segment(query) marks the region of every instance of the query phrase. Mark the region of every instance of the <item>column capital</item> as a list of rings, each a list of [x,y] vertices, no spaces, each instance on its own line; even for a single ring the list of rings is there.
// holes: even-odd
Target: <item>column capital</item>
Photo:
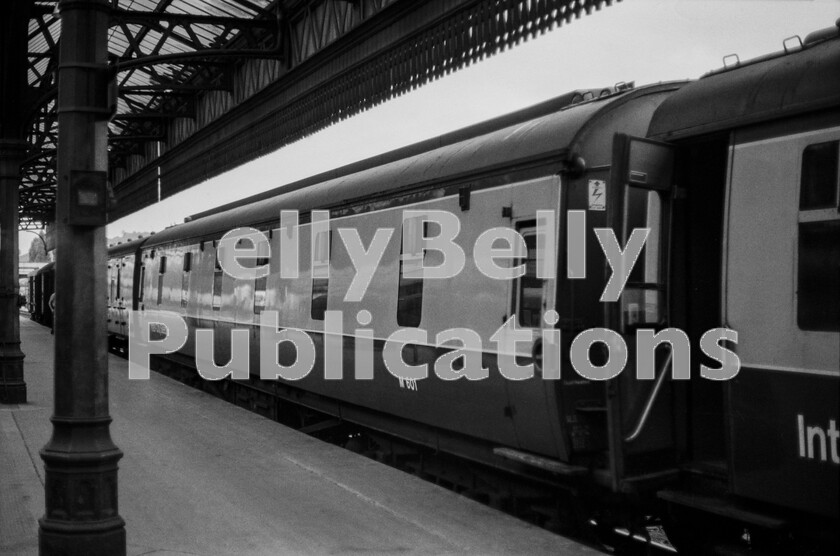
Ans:
[[[29,146],[26,141],[4,138],[0,138],[0,179],[10,179],[19,181],[21,176],[20,173],[20,165],[26,155]]]

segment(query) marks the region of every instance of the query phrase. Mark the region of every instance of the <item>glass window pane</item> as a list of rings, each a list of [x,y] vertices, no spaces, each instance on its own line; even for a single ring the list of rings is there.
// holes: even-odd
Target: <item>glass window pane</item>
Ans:
[[[181,303],[181,307],[186,307],[188,303],[189,276],[189,272],[184,272],[182,275]]]
[[[808,146],[803,152],[801,182],[800,187],[800,210],[832,208],[837,206],[838,160],[838,151],[839,141],[833,141]]]
[[[254,312],[257,313],[261,312],[265,307],[267,277],[263,277],[255,280],[254,295]]]
[[[840,219],[820,222],[803,223],[799,225],[798,297],[797,319],[799,327],[804,330],[833,331],[840,331]]]
[[[326,231],[316,234],[313,249],[313,266],[311,318],[314,320],[323,320],[327,307],[329,284],[329,280],[328,275],[332,249],[331,244],[332,233]]]
[[[212,308],[215,310],[220,310],[221,304],[221,297],[223,276],[223,272],[220,270],[214,270],[214,276],[212,298]]]
[[[526,268],[525,275],[518,279],[517,296],[517,312],[519,325],[526,327],[542,327],[541,321],[543,307],[544,285],[545,281],[536,277],[536,270],[537,264],[536,255],[537,251],[536,247],[537,239],[534,228],[530,228],[526,231],[522,231],[525,241],[527,252],[523,262]]]
[[[627,326],[643,326],[660,324],[665,307],[664,292],[660,290],[644,288],[637,288],[627,287],[623,292],[621,298],[621,303],[624,322]]]
[[[421,267],[425,259],[425,251],[422,247],[422,239],[420,231],[421,218],[412,218],[405,221],[403,231],[407,238],[405,242],[401,239],[398,301],[397,322],[399,326],[412,327],[418,327],[422,319],[423,278],[407,277],[405,272],[411,269],[415,271]],[[424,234],[428,235],[428,229],[424,225]],[[403,243],[407,243],[407,249],[403,248]]]
[[[163,285],[164,275],[166,271],[167,256],[161,256],[158,269],[159,271],[157,283],[157,297],[156,301],[159,306],[162,302]]]
[[[422,306],[423,280],[418,278],[404,278],[402,269],[403,263],[401,262],[400,278],[397,321],[399,326],[416,327],[420,325],[422,314]]]
[[[659,192],[633,187],[628,187],[626,193],[626,238],[629,238],[633,230],[637,228],[646,228],[650,230],[644,247],[628,279],[628,283],[640,283],[657,284],[661,282],[660,269],[660,245],[662,221],[662,202]]]
[[[312,282],[312,295],[311,318],[315,320],[324,320],[324,318],[327,307],[329,280],[328,278],[315,278]]]

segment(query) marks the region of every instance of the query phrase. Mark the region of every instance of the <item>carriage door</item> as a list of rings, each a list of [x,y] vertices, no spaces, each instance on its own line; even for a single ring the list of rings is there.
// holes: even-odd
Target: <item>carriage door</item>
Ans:
[[[606,384],[608,404],[609,435],[613,456],[611,463],[614,488],[620,488],[623,481],[629,481],[643,469],[650,473],[650,461],[658,461],[666,474],[674,465],[675,436],[669,380],[672,363],[672,347],[666,342],[659,345],[652,354],[647,350],[637,350],[637,335],[660,331],[670,326],[669,301],[669,273],[670,219],[673,195],[674,150],[671,145],[617,133],[614,140],[611,179],[613,198],[621,200],[607,216],[623,248],[635,229],[649,229],[645,244],[630,273],[618,303],[605,303],[609,328],[620,333],[627,346],[627,365],[619,376]],[[646,370],[645,381],[637,378],[637,355],[642,357],[640,364]]]
[[[525,264],[525,274],[511,282],[508,318],[514,318],[517,329],[531,329],[533,340],[529,343],[517,342],[517,355],[524,360],[536,360],[534,377],[528,380],[506,381],[510,403],[505,413],[513,420],[519,448],[524,451],[564,460],[568,458],[560,433],[560,421],[557,402],[553,398],[553,380],[542,380],[540,335],[541,328],[551,328],[556,321],[547,324],[545,319],[552,316],[546,312],[556,308],[556,278],[545,276],[540,267],[547,264],[554,269],[552,276],[556,276],[561,215],[560,210],[560,178],[555,175],[516,184],[512,187],[509,207],[503,207],[503,214],[509,215],[510,225],[525,239],[525,252],[520,254],[520,264]]]
[[[119,318],[117,308],[117,302],[119,294],[117,284],[117,279],[120,263],[120,259],[110,259],[108,266],[108,307],[107,318],[109,334],[115,332],[118,326]]]
[[[116,297],[114,301],[116,308],[116,321],[118,333],[124,337],[128,336],[127,326],[128,322],[125,307],[125,300],[123,294],[123,288],[124,284],[123,277],[124,269],[126,265],[127,257],[120,257],[116,262]]]

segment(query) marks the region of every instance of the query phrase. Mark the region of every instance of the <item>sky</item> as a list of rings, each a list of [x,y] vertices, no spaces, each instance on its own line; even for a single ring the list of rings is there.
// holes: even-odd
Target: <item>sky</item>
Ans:
[[[696,77],[722,66],[725,55],[737,54],[742,61],[782,49],[784,39],[834,25],[840,14],[840,0],[626,0],[573,22],[333,126],[115,222],[106,227],[109,238],[133,231],[156,231],[183,221],[184,217],[362,159],[525,107],[574,89],[602,87],[632,81],[638,85]],[[21,234],[21,248],[28,250],[33,234]]]

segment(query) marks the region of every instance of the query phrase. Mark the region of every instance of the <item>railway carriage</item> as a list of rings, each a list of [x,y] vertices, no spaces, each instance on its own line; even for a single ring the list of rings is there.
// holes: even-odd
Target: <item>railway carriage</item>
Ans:
[[[565,243],[566,210],[589,208],[591,183],[607,183],[615,129],[643,136],[653,110],[677,86],[665,84],[613,94],[583,103],[584,93],[576,93],[511,116],[439,139],[439,146],[420,145],[375,161],[366,168],[324,176],[291,187],[292,191],[199,218],[163,231],[142,245],[142,307],[171,311],[184,315],[191,333],[179,356],[195,361],[194,330],[214,329],[215,360],[221,364],[229,360],[231,329],[249,330],[251,374],[259,376],[259,316],[264,309],[279,312],[279,327],[305,330],[314,341],[318,355],[313,373],[294,383],[260,383],[260,387],[280,396],[289,385],[297,400],[316,409],[381,430],[401,429],[411,439],[470,458],[519,469],[523,460],[536,455],[558,471],[572,476],[584,473],[607,446],[603,385],[582,380],[570,371],[563,380],[508,381],[499,373],[492,336],[513,315],[519,328],[543,329],[545,311],[557,308],[570,341],[575,332],[602,324],[603,309],[599,297],[608,272],[594,235],[590,239],[586,282],[573,285],[561,263],[557,279],[540,279],[534,274],[539,210],[547,209],[557,216],[550,229],[557,239],[548,257],[557,262]],[[408,365],[432,364],[451,349],[434,343],[433,338],[445,329],[468,328],[480,337],[482,365],[490,369],[487,380],[443,382],[430,373],[429,380],[401,381],[387,371],[380,356],[386,340],[397,328],[422,328],[433,341],[412,343],[403,354]],[[467,255],[463,270],[447,280],[408,278],[403,270],[401,234],[403,210],[440,210],[455,215],[461,224],[457,241]],[[240,281],[220,269],[216,247],[225,233],[245,225],[270,235],[271,271],[267,279]],[[473,247],[481,233],[498,226],[518,231],[526,241],[528,274],[516,280],[494,280],[481,273],[474,263]],[[362,302],[344,302],[354,271],[345,243],[336,240],[342,228],[353,228],[367,246],[377,229],[393,231]],[[300,211],[300,274],[298,279],[279,278],[280,234],[276,228],[281,210]],[[325,311],[342,311],[344,380],[324,380]],[[373,380],[351,380],[355,373],[353,336],[359,311],[368,311],[376,354]],[[329,259],[318,261],[321,249],[311,246],[310,213],[317,209],[330,211]],[[608,224],[607,210],[591,211],[586,224],[590,229]],[[312,265],[329,265],[329,279],[313,277]],[[535,345],[520,341],[518,356],[531,359]],[[289,364],[297,355],[282,348],[279,358]],[[425,254],[427,266],[441,264],[431,250]],[[661,442],[652,441],[647,450],[662,450]]]
[[[155,360],[157,366],[195,367],[197,330],[212,330],[215,365],[232,361],[232,331],[241,329],[249,356],[247,379],[220,381],[219,391],[276,419],[283,403],[292,402],[337,418],[476,462],[591,496],[595,506],[613,505],[598,517],[611,526],[668,507],[669,532],[685,552],[710,550],[713,544],[741,541],[747,529],[754,545],[788,551],[792,540],[836,545],[838,521],[838,381],[840,377],[840,204],[840,40],[837,26],[806,38],[801,48],[712,73],[694,82],[574,92],[553,101],[202,214],[140,242],[111,251],[111,333],[122,339],[129,292],[133,310],[169,310],[187,322],[188,339],[179,351]],[[300,380],[262,380],[260,318],[276,311],[274,328],[303,330],[314,344],[315,368]],[[418,278],[406,269],[419,260],[432,267],[444,262],[441,253],[401,238],[411,228],[431,238],[443,232],[438,224],[403,223],[404,211],[444,211],[461,223],[456,242],[466,254],[463,269],[447,279]],[[524,264],[525,274],[509,281],[490,278],[479,268],[475,246],[484,231],[509,229],[523,238],[515,263]],[[222,269],[217,251],[224,234],[247,227],[266,235],[252,264],[270,268],[266,277],[239,280]],[[624,247],[638,228],[649,232],[617,302],[600,300],[614,272],[597,230],[611,230]],[[363,300],[346,301],[356,271],[346,244],[353,233],[366,249],[379,230],[390,230]],[[594,370],[626,355],[623,372],[608,381],[583,378],[570,358],[573,341],[586,330],[609,329],[617,343],[596,342],[584,352]],[[406,328],[426,331],[398,351],[405,365],[428,365],[428,379],[406,381],[390,374],[382,358],[389,336]],[[281,277],[281,212],[300,211],[298,278]],[[517,364],[534,366],[532,378],[508,381],[500,372],[504,323],[532,331],[531,340],[513,343]],[[455,373],[470,359],[488,370],[485,380],[444,380],[432,370],[440,359]],[[291,365],[300,353],[268,334],[271,364]],[[684,330],[688,349],[678,340],[637,348],[644,333]],[[474,331],[470,344],[441,341],[438,334],[455,328]],[[734,361],[735,353],[741,369],[732,380],[705,379]],[[655,369],[653,380],[637,380],[637,357]],[[709,330],[734,330],[738,335],[717,336],[711,350],[703,338]],[[556,275],[537,275],[539,260],[550,260]],[[671,380],[678,367],[688,371],[692,380]],[[373,377],[353,379],[368,363]],[[326,210],[329,226],[312,219]]]
[[[107,325],[109,346],[120,351],[126,350],[129,332],[128,328],[131,311],[136,308],[136,299],[133,285],[141,283],[140,276],[140,266],[136,265],[140,248],[145,239],[139,238],[114,245],[109,248],[107,269],[108,273],[107,285],[108,289],[108,308]]]
[[[51,296],[55,289],[55,276],[54,263],[50,262],[45,265],[30,275],[29,302],[30,312],[31,318],[37,322],[46,326],[51,326],[53,315],[48,303]]]
[[[677,182],[687,192],[675,206],[675,254],[681,258],[672,276],[684,284],[674,302],[682,315],[676,324],[692,332],[718,322],[738,331],[739,376],[723,384],[693,383],[687,398],[690,463],[684,467],[689,479],[717,485],[717,492],[699,499],[691,489],[667,492],[662,495],[677,507],[726,516],[757,527],[784,530],[794,523],[824,532],[832,531],[836,542],[840,464],[837,441],[840,400],[840,183],[838,179],[840,148],[840,44],[837,26],[808,36],[800,50],[717,71],[681,89],[667,99],[652,118],[650,136],[673,144],[677,159]]]
[[[27,308],[30,314],[30,317],[34,318],[35,311],[36,295],[36,281],[37,269],[30,272],[27,277],[28,284],[27,293]]]

